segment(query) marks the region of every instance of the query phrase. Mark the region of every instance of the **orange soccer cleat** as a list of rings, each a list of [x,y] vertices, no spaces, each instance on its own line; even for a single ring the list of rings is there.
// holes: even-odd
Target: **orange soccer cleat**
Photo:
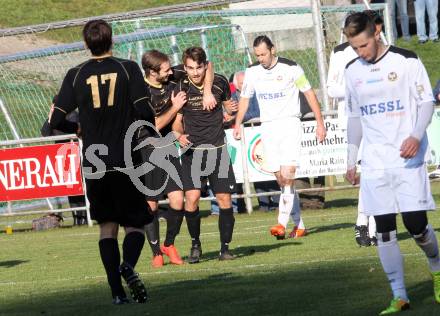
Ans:
[[[289,237],[290,238],[299,238],[303,237],[307,235],[307,231],[304,227],[304,229],[300,229],[296,226],[294,226],[293,230],[290,232]]]
[[[159,268],[163,266],[164,265],[164,261],[163,256],[162,254],[158,255],[154,255],[151,264],[153,268]]]
[[[279,224],[275,225],[276,226],[271,227],[270,231],[271,235],[275,236],[278,240],[284,239],[285,237],[285,227],[283,225]]]
[[[162,253],[169,257],[170,263],[177,265],[181,265],[185,263],[184,262],[181,258],[177,250],[174,246],[175,245],[171,245],[167,247],[164,245],[162,245],[161,248]]]

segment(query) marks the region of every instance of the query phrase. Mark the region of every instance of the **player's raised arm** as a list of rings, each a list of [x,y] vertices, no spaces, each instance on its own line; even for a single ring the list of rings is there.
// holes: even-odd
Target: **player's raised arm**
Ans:
[[[211,110],[216,107],[217,102],[212,92],[212,88],[214,79],[214,67],[212,62],[208,61],[206,73],[203,85],[204,85],[203,96],[203,109],[206,110]]]

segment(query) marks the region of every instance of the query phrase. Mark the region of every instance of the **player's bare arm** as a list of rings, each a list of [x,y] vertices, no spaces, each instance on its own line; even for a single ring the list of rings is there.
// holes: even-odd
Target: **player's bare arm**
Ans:
[[[249,106],[249,98],[241,97],[238,104],[238,111],[236,117],[236,123],[234,128],[233,133],[234,138],[238,140],[241,139],[241,132],[240,125],[242,124],[245,113],[246,113]]]
[[[206,110],[210,110],[214,109],[217,103],[216,99],[212,93],[212,87],[214,79],[214,67],[212,62],[208,62],[206,73],[206,75],[204,79],[203,102],[203,109]]]
[[[186,93],[183,91],[178,92],[175,96],[175,94],[174,90],[171,95],[172,107],[169,108],[166,112],[161,115],[157,116],[155,119],[155,125],[158,130],[160,130],[170,123],[176,116],[178,112],[186,102]]]
[[[185,147],[191,144],[191,141],[188,139],[189,135],[185,134],[184,135],[183,116],[181,113],[177,114],[172,126],[172,129],[175,135],[175,136],[179,143],[181,147]]]
[[[324,124],[324,123],[321,112],[319,103],[313,89],[310,89],[306,91],[305,90],[304,94],[314,114],[316,121],[317,125],[316,136],[319,142],[323,142],[326,136],[326,130]]]
[[[223,102],[223,106],[227,113],[227,114],[232,115],[236,112],[237,112],[238,108],[238,102],[235,100],[231,99]]]

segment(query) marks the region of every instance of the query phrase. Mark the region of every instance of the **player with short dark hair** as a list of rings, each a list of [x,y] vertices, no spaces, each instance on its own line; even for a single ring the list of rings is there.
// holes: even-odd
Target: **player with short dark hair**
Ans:
[[[361,140],[363,144],[361,155],[362,163],[362,175],[360,181],[361,199],[365,214],[375,216],[377,228],[378,253],[383,268],[388,278],[394,296],[389,307],[382,311],[381,315],[395,313],[409,308],[409,301],[404,282],[403,258],[397,241],[396,214],[400,212],[406,228],[427,257],[433,280],[435,300],[440,304],[440,259],[437,239],[432,226],[428,224],[427,210],[435,210],[435,203],[432,197],[424,159],[428,146],[426,131],[433,113],[434,100],[428,75],[423,64],[414,52],[393,46],[385,46],[380,40],[380,32],[376,29],[373,19],[363,12],[350,15],[346,20],[344,30],[350,44],[359,57],[348,64],[345,71],[346,92],[345,96],[348,119],[347,129],[348,135],[348,158],[346,178],[352,183],[356,183],[356,163],[358,150]]]
[[[168,55],[156,50],[150,50],[142,56],[142,66],[145,72],[145,80],[149,93],[151,103],[156,111],[155,124],[161,135],[160,144],[158,143],[153,147],[154,152],[162,151],[166,154],[157,155],[166,159],[161,159],[151,173],[146,174],[147,187],[157,192],[146,196],[154,217],[153,222],[146,226],[147,239],[153,252],[152,267],[163,267],[163,253],[168,256],[172,264],[184,264],[174,245],[174,241],[180,230],[183,218],[183,195],[181,179],[181,167],[178,150],[174,143],[176,139],[172,131],[172,125],[177,113],[186,101],[186,95],[184,91],[174,93],[176,82],[185,77],[186,73],[183,64],[171,67]],[[164,245],[160,246],[159,240],[158,201],[164,194],[168,195],[170,208],[166,215],[167,223],[167,231]],[[211,110],[210,103],[215,105],[216,101],[211,92],[212,83],[214,76],[212,63],[208,62],[207,71],[203,83],[206,88],[203,94],[203,107]],[[150,154],[146,147],[143,151],[144,160],[149,160]]]
[[[347,118],[345,111],[345,105],[344,101],[345,91],[345,87],[344,74],[346,65],[351,61],[358,57],[356,53],[347,41],[334,48],[330,56],[327,82],[328,94],[336,102],[338,113],[338,117],[340,128],[346,132]],[[355,239],[358,245],[362,247],[367,247],[373,245],[377,245],[376,230],[376,226],[374,216],[366,216],[363,211],[361,200],[359,197],[358,210],[358,214],[354,228],[355,232]],[[382,30],[383,20],[376,10],[370,10],[363,11],[373,19],[377,29],[380,33]]]
[[[276,50],[271,40],[266,35],[260,35],[254,41],[254,52],[258,61],[249,67],[246,71],[234,131],[234,138],[241,139],[240,125],[249,106],[249,99],[256,95],[260,109],[261,135],[266,164],[265,165],[266,170],[273,172],[281,189],[278,218],[278,224],[271,227],[270,233],[278,239],[284,239],[291,212],[294,220],[294,227],[291,236],[298,238],[306,235],[306,229],[300,214],[299,198],[294,185],[294,180],[296,168],[299,164],[299,157],[302,129],[300,119],[301,115],[300,106],[300,92],[304,93],[308,103],[314,113],[317,124],[316,135],[320,143],[324,140],[326,132],[320,110],[320,106],[315,94],[300,65],[291,60],[276,56]]]
[[[114,304],[129,303],[121,282],[121,276],[125,279],[134,300],[140,303],[146,302],[147,294],[144,284],[134,270],[144,244],[144,226],[152,220],[144,196],[135,186],[128,175],[122,172],[127,169],[124,159],[124,138],[130,125],[139,117],[154,124],[154,113],[148,101],[146,88],[143,82],[143,77],[139,66],[133,61],[112,57],[112,30],[109,24],[102,20],[93,20],[86,23],[83,30],[84,41],[92,54],[91,59],[69,70],[64,79],[50,121],[51,128],[57,128],[63,124],[66,114],[78,107],[83,143],[83,171],[85,175],[86,192],[89,200],[91,217],[99,223],[100,231],[99,250],[111,290]],[[117,240],[119,225],[124,226],[126,234],[123,243],[122,265]]]
[[[231,201],[231,192],[235,192],[235,179],[225,141],[225,133],[223,127],[223,114],[222,103],[228,110],[232,109],[231,94],[227,79],[220,75],[215,74],[212,88],[212,92],[217,101],[217,106],[212,110],[204,110],[202,104],[202,97],[204,89],[203,81],[206,75],[207,65],[206,54],[201,47],[191,47],[184,51],[182,58],[187,76],[178,82],[175,92],[185,91],[187,97],[187,101],[177,116],[172,129],[176,132],[178,140],[184,151],[181,157],[182,165],[182,180],[185,193],[185,217],[192,241],[192,245],[188,259],[189,264],[199,262],[202,252],[200,237],[200,216],[198,206],[201,193],[202,179],[207,177],[220,207],[219,226],[221,246],[219,260],[230,260],[236,258],[229,250],[229,244],[232,239],[234,223],[235,221]]]

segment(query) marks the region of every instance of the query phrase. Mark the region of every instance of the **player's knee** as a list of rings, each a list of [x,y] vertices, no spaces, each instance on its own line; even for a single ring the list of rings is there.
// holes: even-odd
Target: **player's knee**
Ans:
[[[379,233],[379,232],[376,233],[377,241],[378,239],[378,244],[379,246],[382,245],[389,243],[397,243],[397,231],[395,230],[392,231]]]
[[[409,233],[413,236],[415,236],[422,235],[425,231],[428,225],[428,221],[426,211],[416,211],[414,212],[408,212],[402,213],[402,217],[404,225]]]
[[[157,211],[158,209],[158,203],[157,201],[149,200],[147,202],[149,206],[149,209],[150,213],[153,213]]]
[[[178,210],[182,209],[184,204],[184,199],[183,194],[180,190],[178,194],[177,191],[176,192],[172,192],[168,194],[169,204],[171,208]]]
[[[225,208],[229,208],[232,206],[231,195],[229,194],[216,194],[216,199],[220,208],[225,209]]]
[[[100,224],[100,239],[112,238],[115,239],[117,238],[118,234],[119,225],[116,223],[110,222],[106,222],[108,223],[104,223]]]
[[[144,228],[130,227],[125,227],[125,233],[126,235],[133,232],[140,232],[138,233],[144,234],[145,230]]]

